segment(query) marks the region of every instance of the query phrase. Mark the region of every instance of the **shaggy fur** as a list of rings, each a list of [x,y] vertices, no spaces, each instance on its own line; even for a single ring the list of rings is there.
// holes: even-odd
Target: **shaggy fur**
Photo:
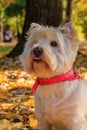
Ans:
[[[21,60],[25,70],[29,73],[34,73],[37,77],[44,78],[49,78],[63,74],[71,69],[75,60],[76,57],[79,44],[78,38],[75,30],[71,22],[57,28],[50,27],[46,27],[33,23],[32,22],[30,29],[29,28],[29,33],[26,45],[24,51],[20,57]],[[67,81],[50,85],[46,87],[40,87],[40,84],[35,94],[36,115],[36,116],[38,120],[38,130],[52,130],[52,126],[55,130],[87,130],[87,123],[86,119],[87,113],[87,83],[84,81],[80,79],[80,80]],[[33,50],[38,47],[41,48],[42,52],[39,58],[35,57],[36,51]],[[57,45],[52,45],[52,42],[56,42]]]

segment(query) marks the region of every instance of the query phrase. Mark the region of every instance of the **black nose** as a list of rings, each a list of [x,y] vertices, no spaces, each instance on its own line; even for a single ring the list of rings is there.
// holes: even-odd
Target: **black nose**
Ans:
[[[39,57],[40,58],[43,54],[43,49],[40,47],[35,47],[32,52],[33,56],[35,57]]]

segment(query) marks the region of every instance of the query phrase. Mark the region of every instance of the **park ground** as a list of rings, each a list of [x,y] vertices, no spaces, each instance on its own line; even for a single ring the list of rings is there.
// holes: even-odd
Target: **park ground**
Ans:
[[[18,57],[12,58],[2,57],[4,56],[12,50],[15,45],[16,42],[11,42],[13,43],[0,43],[0,130],[37,130],[37,120],[36,120],[34,115],[35,111],[34,104],[34,97],[32,93],[31,89],[35,81],[35,77],[34,75],[30,75],[25,72],[24,72]],[[83,43],[80,48],[79,51],[79,56],[77,57],[75,65],[76,65],[78,69],[77,70],[80,75],[86,80],[87,80],[87,43]]]
[[[2,56],[4,56],[11,51],[14,46],[15,46],[15,42],[11,42],[13,43],[0,43],[0,79],[0,130],[36,130],[37,128],[37,122],[34,116],[34,110],[35,112],[34,105],[34,98],[31,91],[32,86],[34,83],[35,79],[34,75],[29,75],[25,72],[24,72],[22,68],[18,57],[12,58],[7,58]]]

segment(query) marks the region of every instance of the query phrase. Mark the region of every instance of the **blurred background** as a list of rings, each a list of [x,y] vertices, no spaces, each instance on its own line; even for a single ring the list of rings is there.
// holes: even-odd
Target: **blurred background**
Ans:
[[[34,22],[44,25],[47,25],[57,27],[61,24],[66,22],[73,21],[79,37],[80,45],[75,63],[75,67],[77,68],[77,72],[87,81],[87,0],[0,0],[0,130],[37,130],[37,125],[38,123],[34,115],[35,110],[34,105],[34,98],[31,89],[34,83],[36,78],[34,75],[30,75],[23,71],[23,69],[19,60],[19,56],[22,52],[26,41],[26,34],[29,29],[31,23]]]
[[[14,51],[7,56],[13,57],[18,55],[22,52],[25,40],[25,35],[28,30],[31,23],[34,22],[35,22],[46,25],[57,26],[64,21],[70,21],[71,19],[73,20],[79,36],[79,39],[82,41],[86,41],[87,37],[87,0],[51,0],[50,2],[47,0],[7,0],[0,0],[0,47],[4,42],[6,46],[9,43],[11,43],[12,47],[13,48],[15,45],[17,46],[16,49],[13,49]],[[20,45],[18,45],[15,44],[20,43]],[[11,49],[10,47],[9,51]]]

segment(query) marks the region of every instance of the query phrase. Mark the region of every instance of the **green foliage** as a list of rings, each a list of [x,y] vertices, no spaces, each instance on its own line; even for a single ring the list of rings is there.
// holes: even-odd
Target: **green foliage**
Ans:
[[[5,12],[6,16],[11,17],[17,16],[18,15],[22,15],[25,8],[25,0],[20,1],[22,0],[16,0],[15,3],[11,3],[5,10]]]
[[[13,48],[13,46],[4,46],[6,47],[0,46],[0,53],[6,54],[6,53],[10,52]],[[8,44],[7,42],[6,44]]]
[[[80,38],[84,38],[87,39],[87,0],[78,0],[80,1],[76,1],[76,3],[74,5],[74,15],[73,13],[75,23],[76,25],[77,30],[79,34]]]
[[[25,7],[26,1],[27,0],[16,0],[16,2],[17,4],[22,6]]]
[[[11,28],[13,32],[17,32],[18,29],[21,33],[22,32],[22,28],[24,20],[25,12],[25,8],[26,0],[0,0],[0,14],[3,20],[2,19],[4,26],[10,25],[10,29]],[[80,38],[83,39],[85,37],[87,40],[87,0],[73,0],[74,2],[73,13],[73,17],[76,27],[77,30]],[[65,16],[66,0],[63,0],[63,17],[65,17]]]
[[[22,28],[24,20],[25,10],[25,6],[26,0],[21,0],[23,1],[19,0],[16,0],[12,3],[11,3],[6,7],[4,13],[5,11],[5,16],[4,25],[8,25],[9,23],[10,29],[14,32],[20,32],[21,33],[22,32]]]
[[[6,16],[11,17],[17,16],[18,15],[22,15],[23,6],[20,6],[20,5],[16,3],[14,3],[10,4],[6,9],[5,12]]]
[[[87,39],[87,9],[84,13],[84,11],[79,13],[79,17],[81,18],[82,16],[82,21],[80,18],[81,24],[81,25],[83,28],[83,30],[82,30],[86,39]]]

